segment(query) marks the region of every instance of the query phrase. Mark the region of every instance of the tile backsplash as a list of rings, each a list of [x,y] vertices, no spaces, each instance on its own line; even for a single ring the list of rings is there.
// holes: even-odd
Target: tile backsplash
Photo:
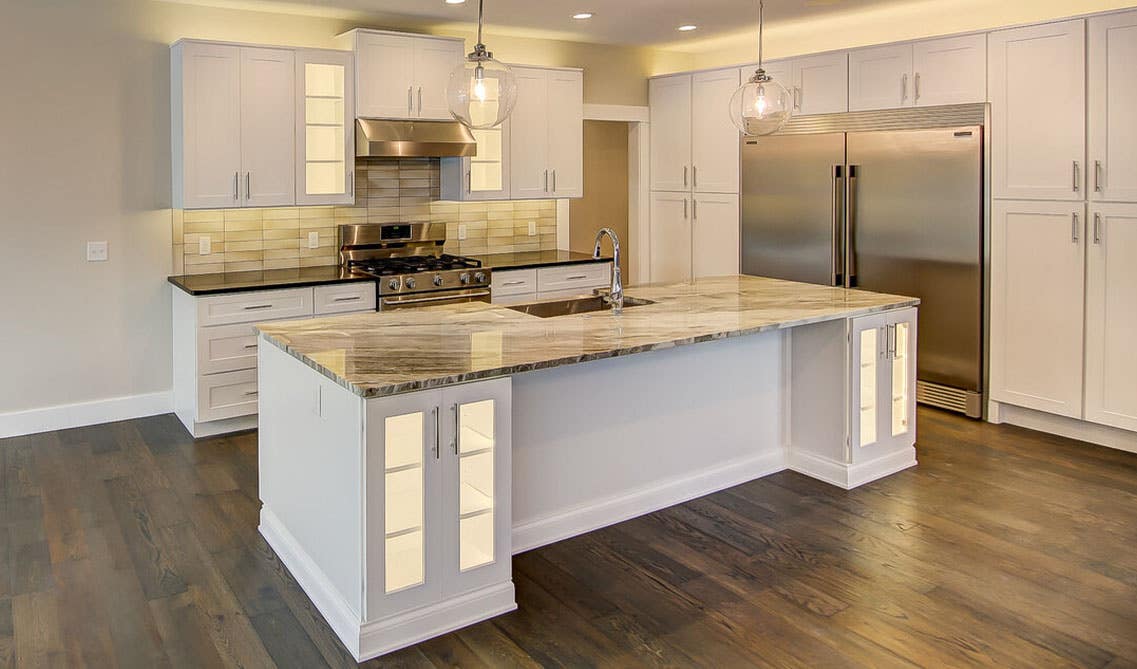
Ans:
[[[336,226],[345,223],[440,222],[447,223],[447,252],[463,255],[556,249],[556,200],[537,200],[457,203],[439,201],[440,175],[439,159],[414,158],[359,160],[356,166],[356,205],[173,211],[173,261],[175,274],[194,274],[292,268],[337,264]],[[210,254],[200,255],[200,237],[210,237]],[[317,233],[320,247],[309,249],[309,233]],[[466,226],[466,239],[459,240],[459,224]],[[529,222],[535,222],[537,234],[529,236]]]

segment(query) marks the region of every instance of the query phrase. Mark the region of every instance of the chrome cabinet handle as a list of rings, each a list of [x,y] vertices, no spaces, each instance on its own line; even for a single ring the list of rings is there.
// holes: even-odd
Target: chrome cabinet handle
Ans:
[[[420,85],[417,92],[418,96],[418,115],[421,116],[422,114],[422,105],[423,107],[422,98],[422,88]]]
[[[523,285],[527,282],[523,280],[516,281],[508,281],[501,284],[504,286],[510,286]]]
[[[908,73],[903,73],[901,79],[901,85],[902,93],[901,102],[906,102],[908,95],[907,91],[908,85]]]
[[[692,187],[697,187],[697,166],[692,165]]]
[[[583,280],[587,278],[587,275],[572,275],[574,276],[569,276],[564,279],[566,280]]]
[[[549,171],[547,168],[544,172],[544,192],[548,193],[549,189]]]
[[[413,86],[408,86],[408,95],[407,99],[408,107],[408,116],[413,115]]]
[[[247,391],[243,394],[246,396],[254,396],[258,395],[258,391],[254,390],[252,391]]]
[[[359,301],[362,297],[357,295],[355,296],[338,297],[333,299],[334,302],[344,302]]]
[[[460,451],[460,430],[458,405],[455,404],[450,408],[454,415],[454,438],[452,442],[453,451],[455,455],[458,455]]]
[[[245,349],[253,349],[257,348],[258,345],[255,343],[251,344],[249,344],[244,346]]]
[[[1077,193],[1080,189],[1079,163],[1076,159],[1073,162],[1072,174],[1073,178],[1073,191]]]
[[[688,201],[685,197],[683,200],[683,217],[685,221],[688,217]]]
[[[692,198],[692,220],[697,220],[697,199]]]
[[[921,75],[917,72],[914,78],[914,102],[918,102],[920,97],[920,87]]]
[[[355,175],[354,170],[350,170],[348,174],[349,184],[349,195],[354,198],[355,192]]]
[[[1094,188],[1095,192],[1102,192],[1101,182],[1102,170],[1102,165],[1100,160],[1094,160]]]
[[[246,201],[251,200],[251,172],[246,172],[246,182],[245,186],[246,196]]]
[[[261,304],[257,305],[249,305],[243,306],[244,310],[259,310],[271,308],[274,305],[270,304]]]
[[[239,201],[239,171],[234,173],[233,185],[233,189],[234,201]]]
[[[552,169],[552,192],[556,192],[557,191],[556,178],[556,169]]]
[[[1095,244],[1101,244],[1101,215],[1099,212],[1095,212],[1094,216],[1093,235],[1093,240]]]
[[[684,165],[683,170],[683,183],[684,187],[688,187],[688,166]]]
[[[431,411],[434,423],[434,435],[433,454],[437,461],[440,457],[439,441],[440,439],[440,425],[439,408],[437,407],[432,407]]]
[[[1079,217],[1076,211],[1072,215],[1072,226],[1071,230],[1072,242],[1076,245],[1079,241]]]
[[[467,180],[466,178],[467,184],[467,194],[472,192],[472,170],[467,170],[466,174]]]

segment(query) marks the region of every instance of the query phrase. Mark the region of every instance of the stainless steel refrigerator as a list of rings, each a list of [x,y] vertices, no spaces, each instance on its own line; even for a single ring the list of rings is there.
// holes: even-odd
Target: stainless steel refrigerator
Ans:
[[[918,337],[918,400],[979,417],[983,391],[983,125],[877,131],[794,133],[741,140],[741,265],[743,273],[920,297]]]

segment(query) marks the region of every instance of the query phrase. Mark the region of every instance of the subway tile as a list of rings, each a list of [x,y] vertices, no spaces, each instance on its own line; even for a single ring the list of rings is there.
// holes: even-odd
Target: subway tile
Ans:
[[[258,249],[254,251],[244,250],[246,251],[232,251],[227,248],[225,252],[225,261],[227,265],[235,262],[258,261],[263,260],[263,251]]]
[[[186,267],[208,264],[224,264],[226,254],[223,252],[216,252],[205,256],[190,253],[184,255]]]
[[[331,218],[334,216],[334,206],[314,206],[310,207],[300,207],[300,218],[303,220],[308,219]]]
[[[300,267],[310,267],[334,265],[338,264],[338,257],[334,255],[332,256],[302,257],[300,259]]]
[[[297,237],[290,239],[286,239],[264,240],[261,244],[266,253],[270,250],[289,249],[298,249],[300,245],[300,241]]]
[[[262,220],[263,214],[263,210],[258,208],[247,208],[243,209],[228,209],[224,210],[224,219],[227,225],[231,222],[244,221],[258,221]]]
[[[331,247],[322,247],[315,249],[310,249],[304,246],[299,249],[301,258],[312,257],[334,257],[338,256],[337,250]]]
[[[219,219],[215,221],[203,221],[199,222],[186,220],[183,224],[183,234],[188,233],[197,233],[220,232],[224,231],[224,225],[223,220]],[[193,212],[185,212],[188,214]]]
[[[190,275],[211,274],[224,272],[225,265],[222,261],[217,263],[198,265],[187,265],[185,273]]]
[[[185,224],[192,223],[204,223],[223,222],[224,210],[185,210],[183,216],[183,221]]]
[[[263,239],[267,240],[288,239],[299,239],[299,229],[267,229],[262,232]]]
[[[299,248],[289,248],[287,249],[267,249],[263,251],[263,260],[269,260],[297,259],[300,257]]]
[[[184,211],[180,209],[171,209],[171,221],[172,239],[177,240],[181,238],[184,233]]]
[[[282,208],[267,208],[262,210],[262,216],[263,220],[295,219],[300,217],[300,207],[284,207]]]
[[[263,262],[263,267],[265,270],[280,269],[288,269],[299,268],[299,258],[281,259],[266,259]]]
[[[246,219],[242,218],[232,219],[226,218],[225,223],[225,231],[236,231],[259,230],[262,226],[262,221],[258,218],[252,218]]]
[[[183,245],[177,244],[172,246],[172,275],[179,275],[184,274],[185,268],[185,263]]]
[[[225,272],[254,271],[259,271],[263,269],[263,262],[258,260],[256,261],[230,262],[225,262]]]
[[[264,234],[260,228],[255,230],[244,230],[228,231],[224,233],[224,241],[229,242],[260,241]]]
[[[299,230],[301,223],[301,219],[289,219],[285,220],[265,220],[260,227],[263,231],[274,230]]]
[[[243,241],[232,241],[226,242],[226,252],[228,253],[236,251],[262,251],[264,242],[258,238],[257,240]]]

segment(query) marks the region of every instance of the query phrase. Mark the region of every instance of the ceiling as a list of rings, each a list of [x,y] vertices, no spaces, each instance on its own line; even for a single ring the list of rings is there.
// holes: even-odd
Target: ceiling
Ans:
[[[744,29],[753,30],[757,22],[757,0],[485,0],[487,32],[610,44],[647,45],[681,49],[718,37],[737,34]],[[460,27],[468,29],[476,22],[478,0],[466,0],[465,4],[451,5],[441,0],[172,0],[188,3],[306,14],[329,15],[397,26],[429,26],[442,30]],[[768,26],[785,21],[800,21],[890,4],[898,4],[905,0],[766,0],[765,14]],[[574,12],[594,12],[594,17],[585,21],[571,19]],[[697,24],[698,30],[682,33],[675,30],[682,24]]]

